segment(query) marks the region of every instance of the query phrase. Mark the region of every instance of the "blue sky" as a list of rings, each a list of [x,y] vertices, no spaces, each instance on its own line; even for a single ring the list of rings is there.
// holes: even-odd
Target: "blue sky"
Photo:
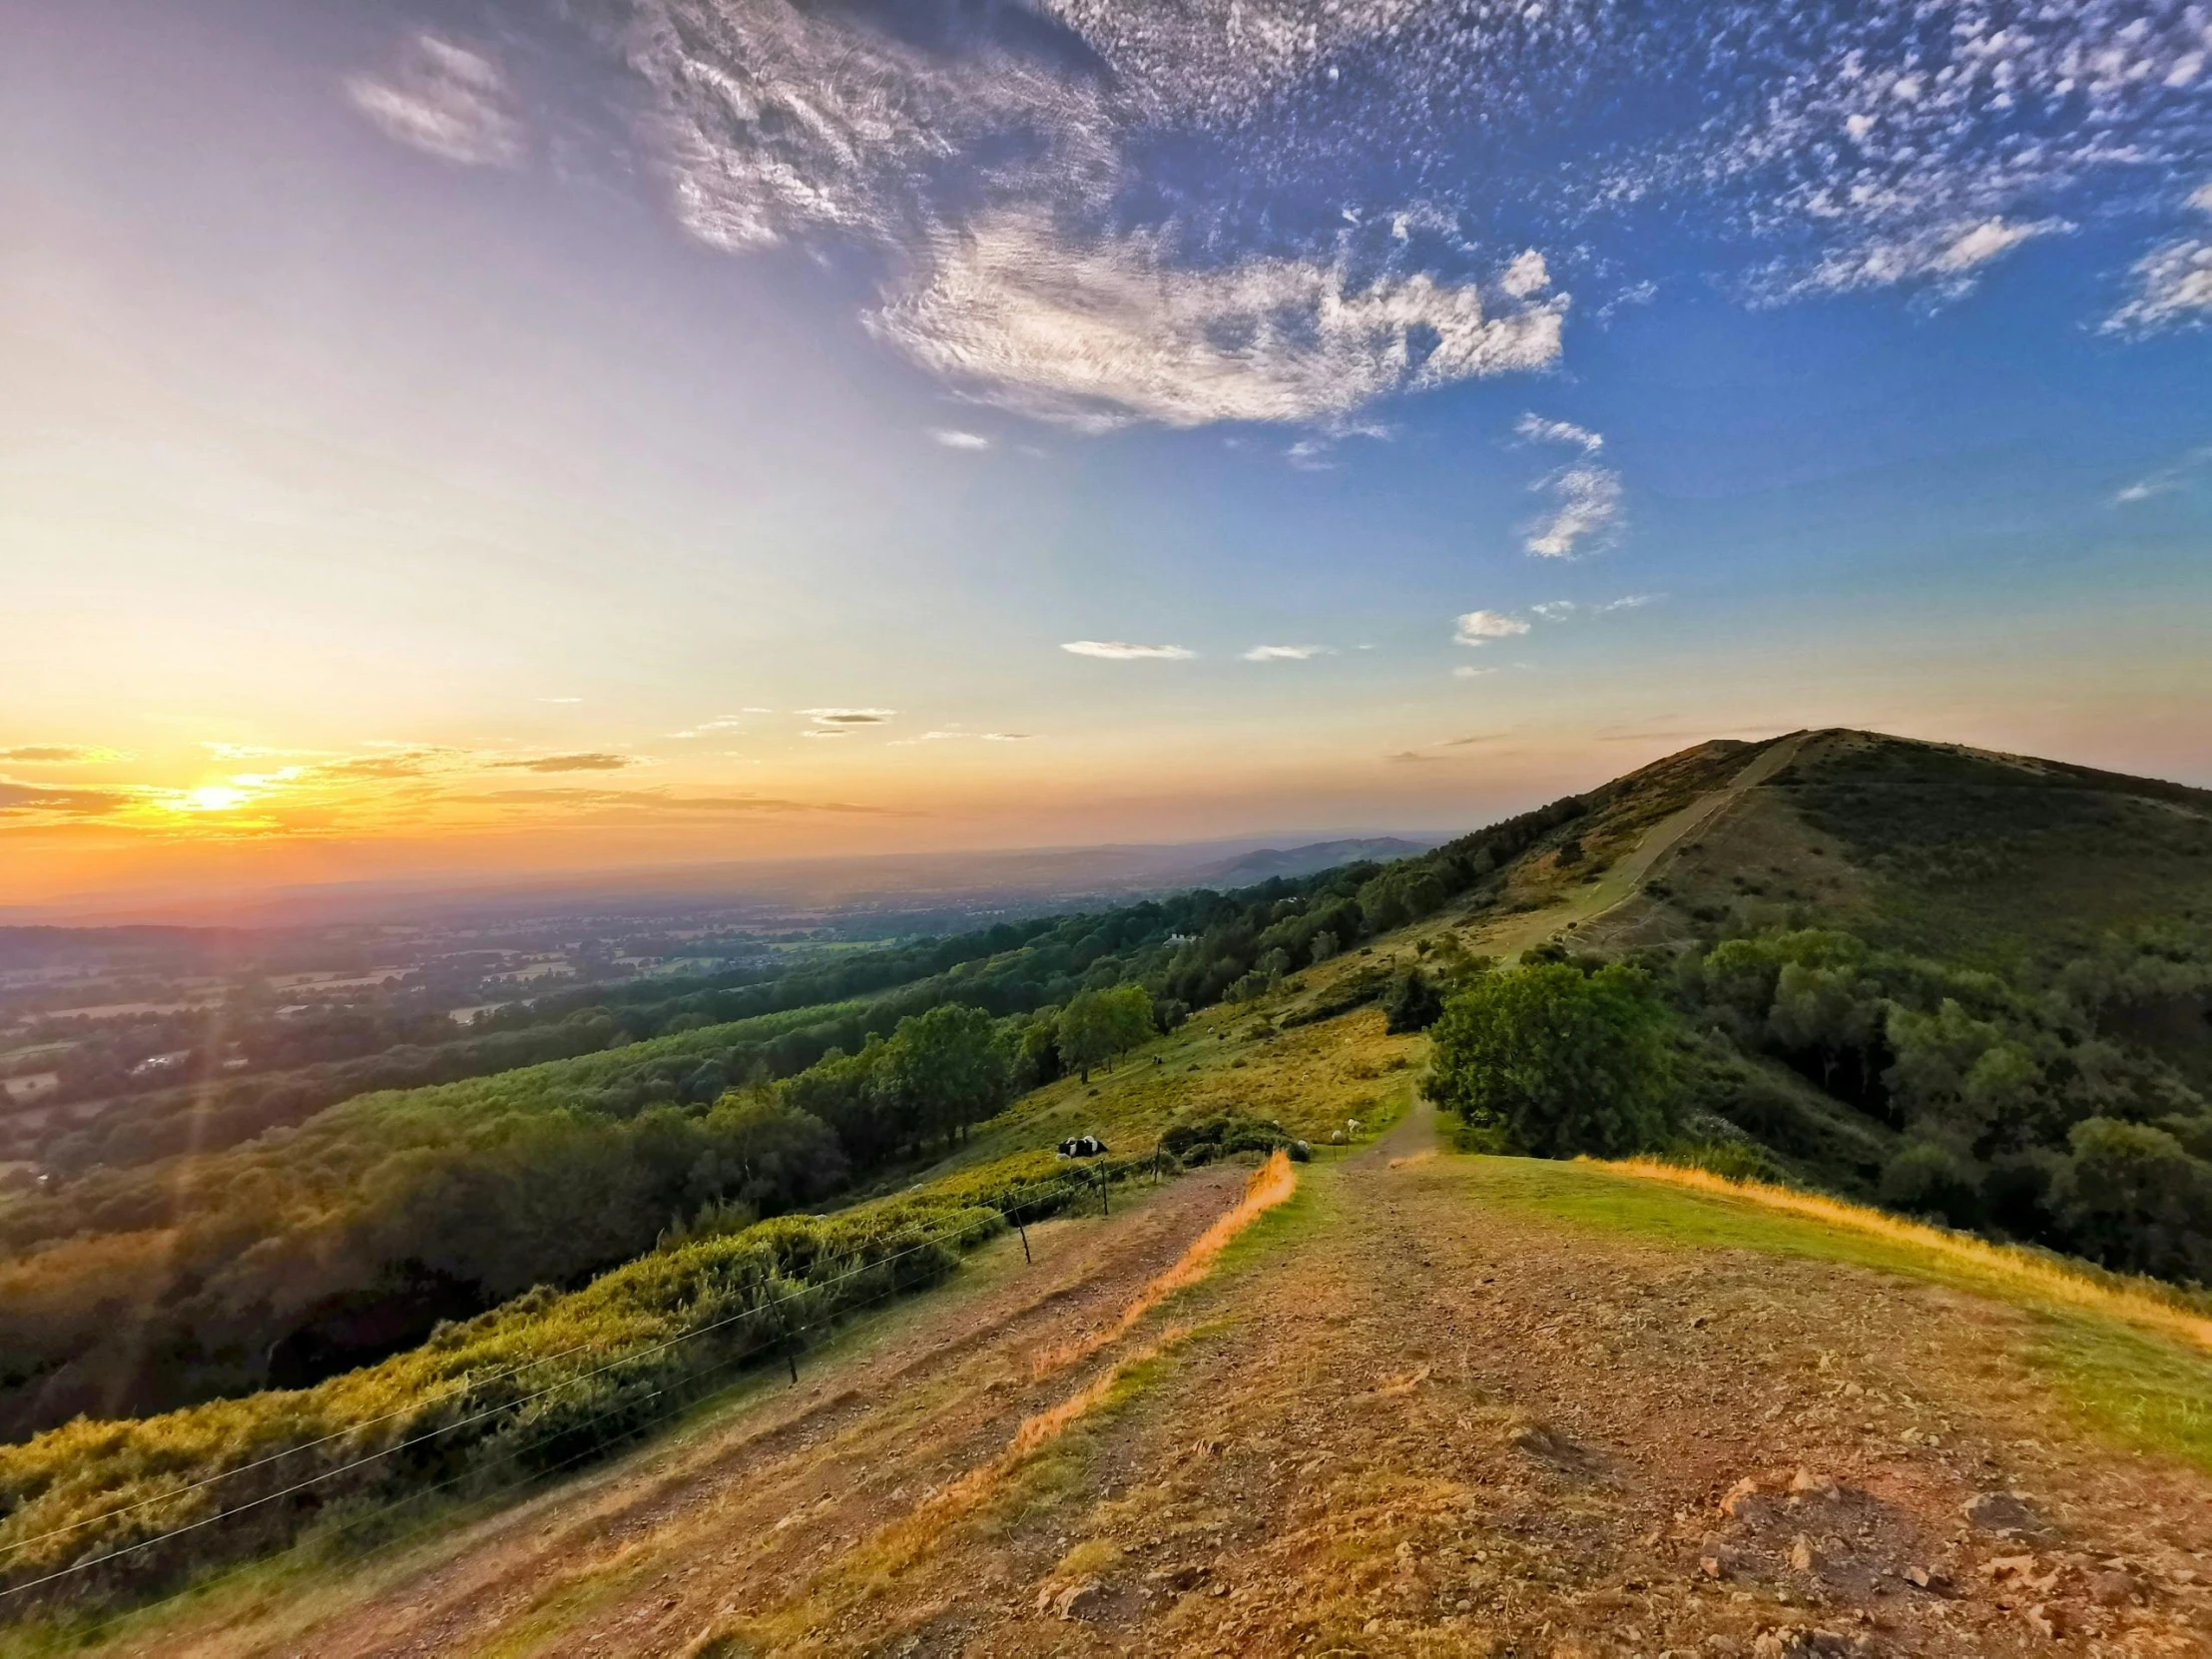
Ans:
[[[136,4],[19,6],[0,80],[1,556],[15,663],[0,723],[0,826],[22,895],[223,873],[244,880],[830,850],[1463,824],[1714,736],[1838,722],[2212,781],[2206,534],[2212,529],[2212,23],[2182,5],[1672,6],[1107,0],[595,0],[574,6]]]

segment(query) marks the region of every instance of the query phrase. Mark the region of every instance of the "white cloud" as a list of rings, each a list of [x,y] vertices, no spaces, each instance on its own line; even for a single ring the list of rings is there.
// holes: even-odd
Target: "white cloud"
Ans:
[[[545,697],[535,700],[541,703],[557,705],[572,705],[581,703],[585,700],[579,697],[565,696],[563,697]]]
[[[1822,290],[1836,292],[1929,279],[1946,296],[1962,295],[1971,285],[1981,268],[2033,238],[2073,231],[2074,226],[2056,217],[2028,222],[1992,217],[1975,222],[1930,227],[1905,236],[1857,241],[1835,252],[1782,290],[1784,296]]]
[[[1585,550],[1584,542],[1602,542],[1617,533],[1623,510],[1623,488],[1618,474],[1608,468],[1585,462],[1555,470],[1534,487],[1552,496],[1552,510],[1527,528],[1523,544],[1526,551],[1540,557],[1569,557]]]
[[[1451,671],[1451,678],[1470,679],[1497,673],[1494,667],[1480,667],[1472,665],[1457,665]]]
[[[358,74],[345,79],[344,90],[352,103],[392,140],[463,165],[512,167],[523,158],[525,137],[505,75],[490,57],[426,32],[417,32],[403,45],[392,73],[384,77]]]
[[[2179,326],[2199,325],[2212,318],[2212,240],[2180,239],[2157,248],[2134,265],[2135,294],[2105,319],[2102,331],[2139,337]]]
[[[1454,638],[1456,643],[1471,646],[1480,646],[1495,640],[1528,634],[1531,626],[1526,620],[1506,613],[1487,610],[1474,610],[1456,617]]]
[[[992,447],[992,440],[986,436],[960,429],[932,428],[928,435],[941,446],[958,450],[975,451],[987,450]]]
[[[1576,612],[1578,607],[1574,602],[1563,600],[1533,604],[1528,608],[1539,619],[1547,622],[1565,620]]]
[[[1536,294],[1549,285],[1551,280],[1545,259],[1539,251],[1530,248],[1514,258],[1507,266],[1499,280],[1501,290],[1512,297],[1521,298]]]
[[[1252,662],[1291,661],[1304,661],[1320,656],[1337,654],[1336,648],[1317,645],[1259,645],[1242,654],[1244,660]]]
[[[1384,395],[1549,366],[1560,354],[1565,298],[1493,305],[1474,282],[1450,283],[1425,273],[1357,278],[1343,260],[1253,258],[1203,270],[1181,265],[1165,234],[1144,232],[1073,244],[1041,213],[1001,211],[932,240],[921,278],[870,315],[869,326],[921,364],[993,403],[1081,428],[1100,430],[1139,420],[1183,427],[1222,421],[1317,423],[1339,420]]]
[[[927,731],[912,740],[903,740],[907,743],[951,741],[977,741],[998,743],[1032,741],[1036,734],[1017,732],[970,732],[958,728]]]
[[[1581,450],[1585,459],[1561,467],[1545,475],[1531,487],[1552,496],[1553,508],[1544,517],[1525,527],[1523,548],[1534,555],[1565,558],[1583,550],[1583,543],[1608,539],[1617,529],[1622,513],[1623,488],[1618,473],[1595,462],[1604,445],[1603,435],[1581,425],[1524,412],[1513,428],[1523,441],[1567,445]],[[1546,606],[1537,606],[1538,615],[1546,615]],[[1552,602],[1572,610],[1567,602]]]
[[[1619,610],[1641,608],[1656,602],[1663,596],[1656,594],[1632,594],[1622,596],[1610,601],[1604,602],[1593,607],[1593,614],[1604,614]]]
[[[1526,411],[1515,424],[1515,432],[1526,441],[1562,443],[1578,447],[1593,455],[1603,448],[1604,440],[1601,434],[1572,422],[1549,419]]]
[[[2113,505],[2130,505],[2189,487],[2199,471],[2212,461],[2212,446],[2206,446],[2190,452],[2174,464],[2151,473],[2121,488],[2112,497]]]
[[[1107,660],[1191,660],[1196,653],[1176,645],[1152,645],[1113,641],[1080,640],[1061,644],[1062,650],[1076,655]]]
[[[2190,207],[2204,213],[2212,214],[2212,182],[2207,182],[2192,193],[2187,200]]]

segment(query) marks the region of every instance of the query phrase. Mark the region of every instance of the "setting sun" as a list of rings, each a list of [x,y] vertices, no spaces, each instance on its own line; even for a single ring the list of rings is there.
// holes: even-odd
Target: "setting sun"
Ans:
[[[235,787],[218,785],[201,787],[185,792],[173,805],[175,810],[183,812],[214,813],[234,811],[248,804],[253,798],[249,792]]]

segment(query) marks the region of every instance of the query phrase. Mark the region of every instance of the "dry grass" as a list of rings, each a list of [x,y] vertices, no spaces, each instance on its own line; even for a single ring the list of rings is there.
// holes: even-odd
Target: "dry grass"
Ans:
[[[1834,1198],[1754,1181],[1731,1180],[1708,1172],[1644,1159],[1602,1163],[1601,1168],[1706,1194],[1729,1197],[1923,1253],[2012,1299],[2041,1302],[2117,1320],[2212,1351],[2212,1318],[2190,1307],[2181,1293],[2149,1281],[2131,1280],[2020,1247],[2001,1245]]]
[[[1160,1359],[1192,1335],[1192,1328],[1178,1325],[1134,1350],[1066,1398],[1021,1420],[1002,1451],[927,1497],[919,1506],[849,1552],[801,1599],[764,1617],[709,1628],[686,1651],[697,1659],[756,1650],[808,1649],[844,1608],[887,1591],[966,1522],[1033,1473],[1056,1442],[1085,1417],[1130,1398],[1150,1379]],[[1217,1217],[1172,1266],[1150,1281],[1110,1327],[1040,1358],[1033,1369],[1039,1378],[1074,1364],[1116,1341],[1173,1294],[1203,1281],[1228,1245],[1270,1210],[1297,1192],[1296,1170],[1280,1150],[1254,1173],[1237,1203]]]
[[[1215,1220],[1170,1267],[1146,1285],[1111,1326],[1037,1355],[1032,1364],[1033,1376],[1040,1379],[1061,1371],[1120,1339],[1148,1313],[1178,1291],[1200,1282],[1230,1243],[1269,1210],[1289,1200],[1296,1192],[1298,1178],[1285,1152],[1278,1150],[1254,1173],[1238,1203]]]

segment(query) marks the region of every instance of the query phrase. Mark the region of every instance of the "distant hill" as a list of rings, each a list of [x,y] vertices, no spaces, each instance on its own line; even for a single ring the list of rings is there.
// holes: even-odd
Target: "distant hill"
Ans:
[[[1329,840],[1284,848],[1262,848],[1188,871],[1192,880],[1232,888],[1278,877],[1297,877],[1346,864],[1363,861],[1388,862],[1425,852],[1437,844],[1440,838],[1419,840],[1393,836]]]

